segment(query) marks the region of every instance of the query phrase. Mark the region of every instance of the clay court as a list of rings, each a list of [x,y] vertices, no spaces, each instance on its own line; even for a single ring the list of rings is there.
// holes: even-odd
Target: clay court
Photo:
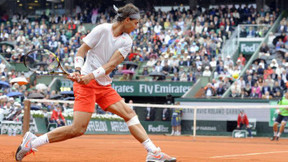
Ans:
[[[237,139],[229,137],[197,137],[194,141],[192,136],[181,136],[177,137],[173,136],[153,135],[151,137],[155,144],[161,146],[162,150],[170,155],[176,156],[179,162],[241,162],[245,161],[252,162],[270,162],[274,161],[281,162],[287,161],[288,147],[288,139],[279,139],[282,141],[272,142],[267,138],[255,138]],[[128,135],[86,135],[81,137],[59,143],[51,144],[39,148],[39,152],[35,153],[35,155],[30,155],[22,161],[32,161],[36,162],[45,161],[61,162],[65,161],[69,162],[73,161],[106,162],[145,162],[146,152],[139,143],[134,140],[132,136]],[[15,151],[22,139],[21,135],[15,137],[2,135],[0,138],[0,162],[15,161],[14,158]]]

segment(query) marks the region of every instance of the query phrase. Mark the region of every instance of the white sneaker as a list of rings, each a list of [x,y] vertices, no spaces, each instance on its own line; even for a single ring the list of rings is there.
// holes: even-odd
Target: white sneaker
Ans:
[[[175,132],[173,130],[171,133],[171,136],[175,135]]]
[[[148,154],[146,158],[146,162],[176,162],[176,158],[175,157],[171,157],[168,155],[160,151],[162,150],[158,147],[158,150],[153,153],[152,152],[148,152]]]
[[[26,132],[24,136],[23,140],[21,144],[18,148],[16,152],[15,157],[16,161],[21,161],[25,156],[30,154],[33,153],[35,152],[33,151],[37,151],[36,149],[32,148],[31,142],[38,137],[36,136],[30,132]]]

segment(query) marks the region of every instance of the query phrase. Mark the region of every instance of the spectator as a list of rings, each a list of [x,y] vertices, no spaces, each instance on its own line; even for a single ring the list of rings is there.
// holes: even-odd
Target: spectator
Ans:
[[[219,82],[219,85],[217,89],[216,90],[216,95],[218,96],[222,96],[224,94],[225,90],[223,86],[223,85],[222,81],[220,84]]]
[[[60,105],[58,105],[60,104],[56,105],[56,109],[53,110],[52,115],[50,119],[51,124],[52,123],[56,123],[58,127],[63,126],[67,125],[66,124],[66,122],[64,116],[62,114],[62,110],[60,109],[62,109]]]
[[[205,96],[207,97],[211,97],[215,95],[216,91],[217,90],[213,87],[211,83],[208,83],[206,87],[204,87],[205,92]]]
[[[250,97],[255,98],[261,98],[262,96],[261,92],[261,88],[259,87],[258,83],[254,83],[254,85],[251,89],[251,92]]]
[[[245,125],[247,130],[249,134],[247,135],[250,137],[252,137],[251,129],[249,125],[248,117],[247,116],[245,112],[244,114],[244,110],[241,110],[239,114],[238,113],[237,124],[237,129],[243,129],[241,128]]]
[[[231,87],[231,91],[234,91],[237,95],[238,97],[240,95],[241,91],[241,87],[236,80],[233,85]]]
[[[155,112],[154,108],[148,107],[146,109],[146,119],[144,120],[149,121],[154,121],[155,119]]]
[[[264,82],[264,86],[262,88],[262,95],[264,95],[265,93],[265,96],[267,91],[269,94],[273,94],[272,93],[271,89],[267,82]]]
[[[178,73],[174,73],[174,75],[171,79],[171,81],[180,81],[180,79]]]
[[[245,66],[246,62],[246,60],[242,53],[240,53],[238,58],[237,61],[240,60],[242,65]]]
[[[173,109],[171,121],[172,129],[171,135],[175,135],[177,136],[181,135],[181,119],[183,114],[182,109],[174,108],[176,109]],[[180,105],[179,101],[178,103],[177,101],[176,105]]]
[[[210,77],[211,76],[211,72],[208,66],[206,66],[204,72],[203,71],[203,76]]]

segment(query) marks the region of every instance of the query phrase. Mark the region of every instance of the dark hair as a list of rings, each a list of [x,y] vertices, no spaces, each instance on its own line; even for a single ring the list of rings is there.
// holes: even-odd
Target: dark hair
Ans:
[[[117,11],[117,15],[116,20],[120,22],[124,20],[128,17],[133,14],[135,14],[139,13],[139,11],[138,7],[137,7],[131,3],[129,3],[124,6],[118,9],[120,10]],[[132,19],[131,17],[130,19]]]

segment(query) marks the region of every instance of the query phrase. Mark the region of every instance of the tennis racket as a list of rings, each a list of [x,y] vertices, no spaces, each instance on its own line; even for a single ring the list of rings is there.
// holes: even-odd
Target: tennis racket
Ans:
[[[25,54],[24,59],[24,65],[31,71],[35,72],[36,74],[43,75],[72,75],[61,65],[60,60],[54,53],[46,49],[34,49],[36,50],[32,50]]]

